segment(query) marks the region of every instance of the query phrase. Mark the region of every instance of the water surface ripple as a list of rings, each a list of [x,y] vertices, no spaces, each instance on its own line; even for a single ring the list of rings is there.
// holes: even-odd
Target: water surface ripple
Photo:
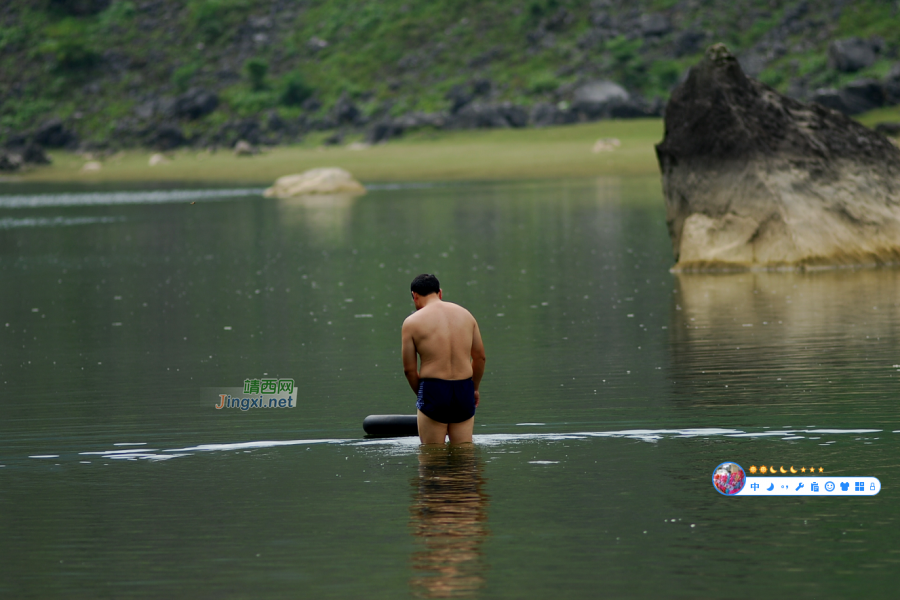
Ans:
[[[0,474],[0,597],[131,598],[578,598],[701,598],[775,595],[799,598],[892,597],[896,586],[897,468],[900,422],[896,400],[900,365],[900,269],[882,269],[795,273],[675,274],[658,179],[605,177],[594,180],[481,184],[374,186],[365,197],[265,199],[259,189],[122,190],[3,184],[0,197]],[[463,304],[478,318],[488,355],[473,447],[422,448],[415,438],[365,439],[360,424],[368,414],[411,414],[415,400],[400,369],[399,328],[410,311],[409,281],[421,271],[438,274],[446,300]],[[815,468],[835,477],[875,476],[883,483],[880,495],[862,498],[728,498],[714,492],[711,471],[722,461]],[[249,378],[292,378],[296,383],[293,409],[216,409],[220,393],[231,393]]]

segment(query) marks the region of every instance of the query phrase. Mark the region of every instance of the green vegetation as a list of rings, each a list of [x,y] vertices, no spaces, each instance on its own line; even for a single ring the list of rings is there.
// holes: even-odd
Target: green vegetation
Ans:
[[[60,0],[9,0],[0,38],[0,123],[0,138],[54,116],[84,115],[70,124],[83,139],[103,138],[117,119],[134,116],[134,108],[149,96],[174,96],[194,86],[216,92],[222,101],[215,112],[185,126],[202,133],[233,118],[257,116],[274,109],[297,117],[305,100],[315,96],[321,109],[304,115],[311,120],[327,115],[339,97],[347,94],[366,116],[448,110],[447,92],[455,85],[469,86],[475,79],[491,81],[490,101],[511,101],[527,107],[539,102],[566,102],[579,83],[592,79],[612,79],[648,101],[666,98],[685,70],[699,59],[706,44],[723,40],[738,54],[756,53],[771,56],[758,78],[782,91],[800,79],[808,90],[841,85],[860,77],[883,77],[900,55],[898,3],[860,0],[836,9],[832,4],[806,3],[806,11],[799,10],[800,0],[709,0],[699,3],[652,0],[596,2],[584,0],[433,0],[429,2],[333,0],[284,1],[266,0],[159,0],[152,2],[113,0],[99,13],[72,11],[74,4]],[[827,47],[830,40],[854,36],[881,36],[884,50],[873,65],[857,73],[840,73],[827,67]],[[640,16],[661,11],[671,23],[671,30],[657,35],[642,33]],[[700,33],[700,41],[683,49],[678,43],[679,36],[688,30]],[[793,19],[802,26],[785,26],[786,18]]]
[[[558,88],[560,84],[559,80],[551,71],[542,71],[532,75],[529,79],[528,88],[529,91],[534,94],[544,94],[552,92]]]
[[[26,37],[23,31],[17,28],[0,28],[0,53],[8,48],[14,48],[25,41]]]
[[[268,62],[259,58],[250,58],[244,65],[244,70],[249,80],[252,91],[257,92],[263,91],[268,87],[266,78],[268,73]]]
[[[879,123],[886,122],[900,122],[900,106],[894,106],[870,111],[864,114],[857,116],[856,120],[869,127],[873,127]]]
[[[226,105],[238,116],[245,117],[256,115],[273,108],[277,105],[277,96],[270,90],[256,90],[236,89],[232,88],[223,93],[223,99]]]
[[[302,73],[298,71],[291,71],[283,76],[279,85],[279,103],[285,106],[299,106],[312,95],[313,90],[307,83]]]
[[[188,3],[188,22],[192,31],[198,34],[208,43],[214,43],[220,40],[226,32],[235,27],[247,13],[252,5],[248,0],[194,0]]]
[[[110,7],[99,16],[98,21],[101,29],[108,31],[118,27],[127,27],[137,14],[137,9],[134,3],[128,0],[124,0],[112,3]]]
[[[0,127],[16,130],[22,129],[53,110],[56,105],[54,101],[48,98],[42,98],[35,101],[8,100],[0,106]]]
[[[171,80],[173,85],[178,92],[183,92],[187,90],[200,69],[200,64],[192,63],[176,68],[172,75]]]
[[[298,107],[313,94],[314,90],[307,84],[303,74],[298,71],[292,71],[285,74],[272,86],[267,76],[268,68],[267,62],[257,59],[249,59],[244,67],[248,81],[247,85],[237,85],[223,91],[223,101],[237,116],[248,117],[278,107]]]
[[[69,17],[48,27],[46,31],[48,38],[41,46],[41,52],[51,55],[54,70],[59,73],[70,73],[87,69],[96,65],[100,59],[100,53],[94,48],[88,25],[77,19]]]

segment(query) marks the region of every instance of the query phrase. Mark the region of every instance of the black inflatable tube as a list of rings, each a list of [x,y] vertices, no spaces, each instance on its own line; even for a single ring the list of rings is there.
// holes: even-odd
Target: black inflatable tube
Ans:
[[[368,415],[363,422],[363,429],[368,435],[376,437],[397,437],[418,436],[417,419],[417,415]]]

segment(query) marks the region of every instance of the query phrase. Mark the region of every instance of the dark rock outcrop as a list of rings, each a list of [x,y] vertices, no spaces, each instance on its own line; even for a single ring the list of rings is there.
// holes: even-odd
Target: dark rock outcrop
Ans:
[[[481,98],[486,98],[490,93],[493,87],[492,82],[487,79],[476,79],[468,85],[456,84],[445,95],[445,99],[450,102],[449,110],[451,114],[455,114],[475,100]]]
[[[450,112],[454,114],[471,102],[474,98],[474,94],[465,86],[457,84],[451,87],[451,88],[445,95],[445,99],[450,102]]]
[[[438,129],[443,128],[446,124],[447,120],[445,115],[441,113],[427,113],[416,111],[400,116],[394,119],[394,123],[404,129],[416,129],[424,127],[430,127]]]
[[[62,148],[66,147],[71,148],[77,146],[78,142],[78,138],[76,134],[65,126],[61,120],[57,119],[51,119],[40,126],[35,130],[32,138],[35,143],[46,148]]]
[[[150,130],[147,135],[146,142],[152,148],[163,151],[173,150],[186,144],[187,140],[178,124],[164,123]]]
[[[883,85],[886,102],[889,105],[895,105],[900,104],[900,63],[896,63],[892,68],[888,75],[884,80]]]
[[[886,97],[884,88],[880,82],[870,79],[864,79],[855,81],[840,89],[824,89],[816,91],[811,100],[827,107],[841,112],[847,115],[856,115],[884,106],[886,102]]]
[[[672,24],[668,17],[659,13],[646,13],[640,16],[640,23],[641,33],[646,37],[662,36],[667,34],[672,31]]]
[[[666,109],[664,140],[656,146],[667,207],[667,220],[678,270],[717,268],[758,269],[897,263],[900,259],[900,150],[887,139],[838,112],[815,103],[803,104],[745,76],[735,58],[720,44],[709,48],[703,61],[692,69],[686,81],[675,90]]]
[[[336,131],[330,135],[323,140],[323,145],[328,146],[340,145],[343,141],[344,135],[342,131]]]
[[[532,126],[539,127],[574,123],[578,121],[578,116],[575,112],[561,108],[558,105],[549,103],[538,103],[532,107],[529,120]]]
[[[277,132],[282,131],[288,127],[288,123],[280,116],[276,110],[271,110],[267,113],[266,120],[266,129],[273,132]]]
[[[313,95],[302,103],[301,108],[305,111],[310,113],[318,111],[322,105],[320,100]]]
[[[251,118],[231,121],[221,126],[218,132],[212,137],[211,142],[215,145],[230,147],[234,147],[238,141],[243,140],[254,146],[261,144],[263,140],[262,128],[258,120]]]
[[[42,147],[34,143],[29,143],[17,149],[25,164],[38,165],[48,165],[52,162]]]
[[[676,57],[680,57],[693,54],[701,49],[702,45],[706,38],[705,32],[694,30],[687,30],[678,34],[675,40],[674,52]]]
[[[177,97],[169,108],[169,116],[194,120],[202,117],[213,112],[219,106],[219,100],[217,94],[198,88],[192,88],[185,93]]]
[[[574,111],[583,113],[590,120],[607,115],[610,107],[626,103],[630,100],[630,96],[626,90],[619,85],[611,81],[601,80],[586,83],[575,90],[571,107]]]
[[[828,67],[843,72],[855,72],[870,66],[875,62],[878,46],[870,41],[855,37],[832,41],[828,47]]]
[[[0,172],[4,172],[6,173],[18,171],[24,165],[20,155],[10,152],[7,150],[0,150]]]
[[[437,129],[441,129],[448,125],[448,116],[441,113],[427,113],[415,111],[395,118],[385,118],[374,123],[366,133],[366,141],[371,144],[380,143],[400,137],[407,131],[429,127]]]
[[[496,104],[487,104],[479,102],[473,102],[462,109],[448,120],[447,127],[459,129],[525,127],[528,122],[528,113],[523,107],[507,102]]]
[[[139,119],[147,121],[158,118],[166,120],[177,120],[181,119],[196,120],[213,112],[219,106],[219,98],[215,93],[199,88],[192,88],[177,97],[151,97],[135,107],[134,113]]]
[[[56,8],[68,14],[76,16],[85,16],[97,14],[109,7],[111,0],[48,0],[48,3],[51,7]]]
[[[601,119],[636,118],[652,116],[655,111],[638,98],[633,97],[621,86],[611,81],[600,80],[586,83],[575,89],[570,109],[580,121],[593,121]]]
[[[386,142],[391,139],[401,137],[405,130],[392,119],[385,119],[374,123],[366,133],[366,142],[370,144],[374,144]]]
[[[362,120],[362,114],[356,105],[347,94],[343,94],[338,100],[334,107],[333,112],[334,119],[339,125],[344,124],[354,125],[359,124]]]
[[[32,142],[27,142],[20,145],[17,144],[0,149],[0,172],[14,172],[19,170],[28,165],[46,165],[52,163],[42,147]]]
[[[874,130],[879,133],[886,136],[896,137],[900,136],[900,122],[883,122],[875,125]]]

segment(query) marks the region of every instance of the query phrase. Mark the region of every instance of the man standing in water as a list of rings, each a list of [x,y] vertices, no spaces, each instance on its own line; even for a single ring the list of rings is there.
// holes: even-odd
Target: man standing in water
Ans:
[[[405,320],[402,327],[402,357],[404,373],[417,397],[417,418],[419,437],[423,444],[444,443],[448,435],[450,443],[472,442],[475,409],[479,403],[479,386],[484,372],[486,355],[477,322],[467,310],[460,306],[443,300],[439,282],[434,275],[421,274],[411,282],[411,292],[416,311]],[[421,362],[417,366],[417,354]]]

